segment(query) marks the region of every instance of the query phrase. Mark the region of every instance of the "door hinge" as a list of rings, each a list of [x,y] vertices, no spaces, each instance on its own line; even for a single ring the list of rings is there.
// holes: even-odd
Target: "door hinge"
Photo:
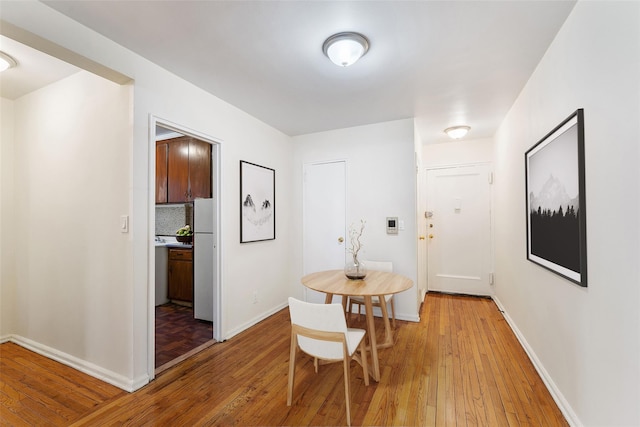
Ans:
[[[489,273],[489,283],[490,285],[494,285],[494,273]]]
[[[489,172],[488,175],[488,182],[489,184],[493,184],[494,178],[493,172]]]

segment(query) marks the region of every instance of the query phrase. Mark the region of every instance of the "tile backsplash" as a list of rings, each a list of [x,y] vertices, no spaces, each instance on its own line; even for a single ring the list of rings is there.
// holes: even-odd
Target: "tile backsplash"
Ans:
[[[182,204],[178,205],[156,205],[155,210],[155,236],[174,236],[177,230],[187,224],[193,226],[193,208],[192,204]]]

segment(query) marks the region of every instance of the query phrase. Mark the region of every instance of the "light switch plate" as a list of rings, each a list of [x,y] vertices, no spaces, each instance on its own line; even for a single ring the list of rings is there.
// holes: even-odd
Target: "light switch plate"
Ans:
[[[120,229],[121,233],[128,233],[129,229],[128,224],[128,215],[122,215],[120,218]]]

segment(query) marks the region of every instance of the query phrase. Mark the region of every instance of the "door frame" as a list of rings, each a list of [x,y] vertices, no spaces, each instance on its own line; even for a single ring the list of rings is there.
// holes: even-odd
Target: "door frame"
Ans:
[[[210,143],[212,147],[212,196],[216,201],[215,205],[216,221],[214,225],[215,234],[214,243],[216,245],[214,273],[214,302],[213,337],[217,342],[222,342],[223,320],[223,291],[224,287],[222,281],[223,274],[222,251],[222,206],[221,176],[222,140],[218,139],[165,119],[150,114],[149,123],[149,206],[155,208],[155,183],[156,167],[155,162],[156,126],[160,126],[178,133]],[[150,380],[155,379],[155,247],[150,239],[147,244],[149,257],[147,293],[148,300],[147,335],[147,372]],[[155,209],[150,208],[148,212],[149,236],[155,236]]]
[[[488,166],[490,175],[489,204],[489,229],[490,242],[489,247],[490,255],[489,268],[492,275],[494,274],[495,256],[494,246],[495,242],[494,229],[495,231],[494,220],[494,205],[493,188],[494,175],[491,161],[479,161],[481,162],[460,163],[433,165],[423,168],[424,176],[422,180],[423,187],[421,193],[422,198],[421,203],[421,209],[422,213],[419,217],[422,225],[417,229],[424,232],[420,234],[424,239],[425,248],[424,257],[420,257],[418,262],[420,271],[424,271],[425,288],[424,290],[425,294],[429,292],[429,273],[428,269],[429,253],[428,246],[426,241],[428,232],[427,224],[428,220],[426,216],[427,211],[428,171],[478,166]],[[490,280],[491,292],[491,296],[495,295],[494,280]]]

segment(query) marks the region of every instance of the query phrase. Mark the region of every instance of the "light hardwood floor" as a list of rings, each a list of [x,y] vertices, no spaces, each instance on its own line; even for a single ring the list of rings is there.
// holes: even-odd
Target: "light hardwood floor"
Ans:
[[[126,393],[11,344],[0,344],[0,425],[72,425],[76,426],[119,425],[193,426],[210,425],[267,426],[346,425],[342,364],[321,365],[319,374],[314,373],[312,360],[300,353],[297,366],[293,406],[286,406],[287,371],[290,330],[288,310],[284,309],[236,337],[208,348],[159,375],[156,380],[134,393]],[[361,370],[354,364],[351,369],[352,425],[401,426],[543,426],[568,425],[498,309],[491,300],[429,293],[423,304],[420,323],[398,321],[394,347],[380,350],[381,381],[365,387]],[[356,325],[360,322],[355,314],[351,319]],[[384,330],[380,321],[378,331]]]

